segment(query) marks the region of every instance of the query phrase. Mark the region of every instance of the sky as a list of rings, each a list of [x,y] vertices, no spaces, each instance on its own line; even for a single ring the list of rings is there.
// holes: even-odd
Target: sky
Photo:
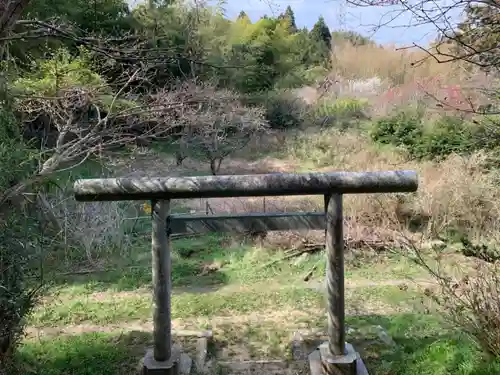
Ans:
[[[431,25],[418,25],[416,20],[407,12],[402,14],[398,11],[399,7],[391,6],[357,7],[350,5],[344,0],[227,0],[225,7],[227,17],[235,18],[243,9],[254,22],[265,14],[270,15],[279,15],[289,4],[294,12],[297,26],[311,28],[321,15],[323,16],[331,31],[340,29],[356,31],[364,35],[369,36],[379,44],[394,44],[401,47],[415,44],[425,46],[436,38],[437,34],[435,26]],[[459,20],[459,11],[453,16]]]
[[[295,13],[296,23],[299,28],[306,27],[310,30],[320,16],[323,16],[331,31],[340,29],[356,31],[370,38],[380,44],[387,45],[391,44],[401,47],[413,45],[426,46],[432,41],[436,39],[437,33],[434,25],[418,25],[414,18],[407,12],[400,14],[398,6],[356,7],[347,4],[346,0],[225,0],[223,7],[228,18],[235,19],[243,9],[253,22],[265,15],[271,16],[280,14],[289,4]],[[459,19],[459,10],[452,15],[455,22]],[[440,5],[455,0],[439,0]],[[209,0],[209,4],[215,4],[218,0]],[[133,4],[142,0],[128,0]]]

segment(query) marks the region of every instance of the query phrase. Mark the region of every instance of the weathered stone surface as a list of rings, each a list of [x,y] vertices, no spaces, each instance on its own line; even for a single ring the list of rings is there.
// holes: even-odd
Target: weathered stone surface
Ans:
[[[147,351],[143,361],[143,375],[180,375],[180,369],[181,351],[179,346],[173,345],[171,352],[171,356],[169,360],[159,362],[154,359],[153,350],[151,349]]]
[[[359,355],[350,344],[345,344],[345,354],[341,356],[336,356],[332,355],[330,351],[328,342],[323,342],[319,348],[320,354],[323,371],[325,375],[357,375],[357,361],[360,357]]]
[[[291,346],[292,356],[293,360],[297,361],[308,360],[309,354],[313,352],[320,344],[329,339],[325,331],[319,330],[314,331],[308,330],[296,331],[293,337]]]
[[[205,338],[210,339],[214,336],[212,330],[185,330],[175,329],[173,330],[172,331],[172,336],[177,337],[190,337]]]
[[[323,194],[412,192],[417,190],[418,180],[416,172],[412,171],[386,171],[382,172],[366,172],[294,173],[272,174],[183,177],[127,178],[92,179],[79,180],[74,183],[75,198],[80,201],[142,200],[163,199],[178,199],[219,197],[252,196],[302,195]]]
[[[325,229],[325,214],[320,212],[296,212],[292,213],[254,213],[232,214],[200,215],[193,215],[177,214],[171,216],[171,227],[172,233],[239,233],[276,231],[295,230],[318,230]]]
[[[378,325],[374,328],[376,328],[378,337],[383,343],[390,347],[396,347],[397,345],[396,343],[386,330],[382,327],[383,326]]]
[[[196,349],[196,353],[195,366],[197,371],[201,373],[205,371],[205,368],[208,351],[208,341],[206,337],[202,337],[197,340]]]
[[[308,375],[307,365],[307,361],[291,361],[293,362],[278,360],[252,360],[248,361],[221,361],[217,363],[218,368],[222,370],[221,373],[228,375],[286,375]]]
[[[316,348],[314,351],[309,354],[309,358],[310,374],[313,375],[323,375],[323,371],[321,361],[321,357],[319,348]]]
[[[327,343],[323,343],[309,354],[309,360],[310,374],[313,375],[337,374],[342,375],[368,375],[367,369],[359,355],[350,344],[346,343],[346,355],[339,357],[334,357],[330,355],[329,356]]]
[[[185,353],[181,353],[179,365],[179,371],[180,375],[187,375],[191,374],[192,363],[193,363],[192,359]]]

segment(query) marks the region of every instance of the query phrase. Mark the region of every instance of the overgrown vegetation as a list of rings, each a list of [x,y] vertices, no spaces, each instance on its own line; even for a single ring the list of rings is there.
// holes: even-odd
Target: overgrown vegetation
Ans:
[[[0,1],[0,214],[0,373],[55,374],[82,371],[115,374],[127,371],[114,363],[125,356],[107,348],[115,333],[34,343],[22,336],[47,326],[60,330],[66,325],[124,325],[150,318],[148,252],[142,250],[148,242],[142,206],[133,204],[76,204],[69,188],[74,178],[110,175],[224,174],[326,170],[377,170],[414,169],[420,173],[420,186],[416,195],[346,196],[346,233],[353,271],[346,277],[354,283],[367,279],[381,283],[380,274],[396,280],[408,274],[437,279],[440,288],[424,292],[434,302],[425,307],[431,328],[403,325],[396,306],[405,301],[408,311],[415,311],[415,301],[424,298],[417,287],[405,294],[392,284],[358,295],[359,305],[378,298],[375,314],[391,314],[391,318],[351,318],[354,342],[367,335],[366,325],[382,325],[394,334],[399,348],[373,348],[380,356],[363,353],[374,373],[498,375],[499,337],[498,241],[500,232],[499,147],[498,4],[470,5],[458,30],[441,36],[425,51],[385,47],[354,31],[331,31],[321,15],[312,30],[300,29],[290,5],[281,15],[252,21],[243,11],[234,21],[224,16],[223,6],[177,1],[149,1],[131,8],[122,0],[75,1]],[[223,319],[234,314],[234,323],[251,341],[248,356],[284,357],[290,354],[285,344],[293,329],[322,324],[322,296],[296,279],[320,279],[324,273],[320,251],[322,242],[303,234],[267,233],[259,249],[247,238],[235,244],[215,236],[178,240],[174,254],[174,285],[194,288],[172,299],[177,323],[198,328],[208,324],[207,318],[220,323],[225,347],[241,345]],[[173,210],[202,212],[320,209],[323,203],[311,198],[305,202],[289,199],[177,202]],[[88,349],[93,345],[104,349],[102,366],[76,350],[78,344]],[[45,283],[60,284],[60,305],[53,301],[54,289],[38,304]],[[477,263],[459,272],[451,269],[450,259],[458,256],[460,261]],[[299,259],[279,252],[311,244]],[[48,370],[34,363],[46,352],[51,353]],[[408,342],[407,332],[428,336],[417,344]],[[424,245],[438,241],[440,252],[431,256]],[[272,338],[268,331],[284,322],[288,324]],[[405,252],[405,258],[392,259],[394,248]],[[140,352],[150,339],[138,338]],[[408,258],[423,270],[408,267]],[[202,289],[212,283],[221,291]],[[114,292],[127,303],[115,303]],[[431,337],[438,331],[446,332],[446,337]],[[437,316],[448,316],[452,327]],[[18,366],[26,359],[33,368]],[[474,339],[461,339],[465,332]]]

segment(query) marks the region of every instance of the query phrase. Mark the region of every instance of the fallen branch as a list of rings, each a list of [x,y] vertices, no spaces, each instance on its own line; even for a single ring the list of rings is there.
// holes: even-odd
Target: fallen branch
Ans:
[[[305,243],[298,247],[286,250],[285,251],[286,255],[280,258],[271,261],[263,265],[261,268],[266,268],[280,262],[297,257],[305,253],[315,253],[324,249],[324,244],[315,244],[313,243],[309,244]]]
[[[385,241],[377,239],[370,240],[346,238],[344,245],[346,251],[365,249],[378,253],[386,251],[392,248],[405,248],[404,244],[398,243],[395,241]],[[325,246],[324,242],[309,242],[304,237],[297,246],[291,248],[284,251],[285,255],[277,259],[275,259],[263,265],[262,268],[266,268],[278,263],[300,256],[306,253],[313,254],[324,250]],[[303,277],[306,282],[312,275],[312,274],[317,267],[317,264]]]
[[[311,268],[306,274],[303,279],[304,282],[308,282],[311,278],[316,270],[320,262],[324,260],[322,259],[319,261],[311,267]]]

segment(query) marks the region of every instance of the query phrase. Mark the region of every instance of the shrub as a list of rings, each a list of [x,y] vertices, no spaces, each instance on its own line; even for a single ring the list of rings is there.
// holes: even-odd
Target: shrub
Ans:
[[[166,108],[173,103],[183,103],[183,106],[178,108],[178,118],[172,120],[171,125],[178,125],[180,132],[178,160],[187,155],[209,162],[212,174],[216,175],[219,171],[222,161],[229,155],[246,147],[253,138],[264,133],[268,128],[268,124],[265,118],[265,110],[259,106],[248,106],[244,104],[238,93],[230,90],[217,88],[209,83],[202,84],[186,81],[175,90],[165,91],[160,91],[152,96],[151,105],[155,108]]]
[[[474,136],[473,130],[466,121],[458,117],[442,116],[436,122],[432,123],[429,129],[423,133],[419,148],[413,152],[416,156],[423,157],[428,156],[434,158],[444,157],[452,153],[463,154],[473,150]]]
[[[295,97],[290,93],[286,91],[272,91],[274,92],[262,93],[247,98],[246,102],[251,105],[258,106],[263,106],[265,110],[265,117],[271,129],[285,129],[296,128],[302,125],[305,117],[306,109],[306,104],[299,98]]]
[[[351,168],[359,157],[363,158],[367,154],[371,155],[367,158],[373,158],[382,154],[372,146],[369,140],[361,134],[354,131],[350,132],[343,132],[337,128],[332,127],[310,132],[299,131],[294,138],[289,138],[284,145],[286,156],[293,159],[301,161],[301,165],[311,165],[315,168],[329,167],[335,169]],[[366,163],[364,159],[360,164]],[[358,164],[353,168],[359,168]]]
[[[106,87],[106,83],[100,75],[90,69],[88,62],[86,60],[86,53],[84,49],[80,50],[79,56],[73,57],[67,49],[59,49],[51,59],[43,60],[34,60],[31,64],[31,70],[30,74],[18,78],[12,82],[11,89],[15,92],[20,92],[26,95],[38,95],[55,96],[60,89],[64,89],[76,87],[89,87],[93,88],[100,87],[107,88],[108,93],[111,93],[110,88]]]
[[[482,148],[485,144],[485,138],[481,127],[475,127],[470,123],[459,117],[447,116],[442,116],[435,120],[424,124],[423,117],[419,112],[401,112],[396,115],[380,119],[373,124],[370,134],[372,139],[378,143],[389,144],[405,148],[409,153],[411,157],[419,159],[437,159],[445,157],[453,153],[462,154],[469,153]]]
[[[418,112],[401,112],[396,115],[380,119],[374,123],[370,133],[371,138],[376,142],[383,144],[391,144],[397,146],[406,148],[411,153],[415,152],[420,145],[423,135],[422,114]]]
[[[425,291],[438,305],[447,320],[468,334],[481,346],[485,353],[493,357],[500,358],[500,263],[493,264],[478,262],[475,266],[473,272],[459,279],[450,278],[437,274],[440,287],[438,291]]]
[[[292,70],[287,74],[279,78],[276,82],[274,86],[275,89],[280,90],[298,88],[308,85],[312,85],[319,80],[324,78],[328,73],[327,69],[322,66],[314,66],[309,68],[301,66],[298,66]]]
[[[326,98],[321,100],[315,105],[313,110],[314,122],[317,123],[318,118],[323,125],[339,125],[342,127],[348,126],[352,120],[367,119],[367,111],[368,105],[367,101],[356,99],[344,98],[333,100]]]
[[[30,313],[37,300],[39,288],[28,286],[25,275],[29,274],[31,258],[38,241],[36,234],[41,232],[36,229],[37,222],[25,208],[24,197],[13,197],[6,199],[5,192],[13,186],[24,180],[31,171],[30,154],[28,149],[24,146],[19,133],[19,127],[12,113],[5,109],[0,109],[0,167],[2,171],[0,179],[0,189],[4,195],[0,197],[0,329],[0,369],[4,369],[10,374],[14,372],[13,354],[22,336],[26,316]]]
[[[500,360],[500,264],[498,260],[498,251],[488,247],[473,245],[465,234],[461,239],[464,255],[478,257],[475,262],[466,263],[462,269],[463,260],[456,264],[450,263],[450,252],[445,244],[433,246],[434,254],[424,254],[418,245],[410,240],[407,243],[410,247],[414,255],[413,260],[425,269],[436,282],[425,290],[425,295],[435,302],[440,313],[445,320],[470,336],[483,350],[489,356]]]
[[[474,244],[469,240],[467,236],[461,236],[461,242],[463,246],[462,253],[466,256],[470,257],[474,257],[490,263],[494,263],[500,260],[500,251],[494,246],[487,246],[489,245],[484,243],[478,244]]]
[[[473,147],[476,149],[489,149],[487,150],[497,149],[500,144],[500,115],[482,115],[473,120],[474,126],[474,142]]]

